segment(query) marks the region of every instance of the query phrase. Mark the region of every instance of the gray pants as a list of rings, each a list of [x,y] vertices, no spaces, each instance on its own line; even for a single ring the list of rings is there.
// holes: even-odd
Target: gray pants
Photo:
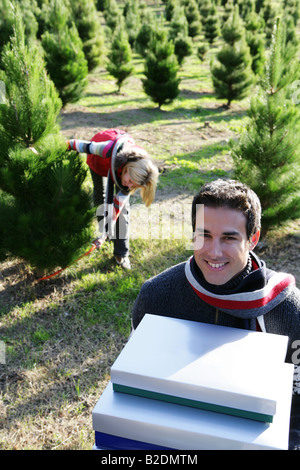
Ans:
[[[129,200],[127,200],[117,220],[115,229],[115,233],[113,238],[114,248],[114,255],[120,257],[128,256],[129,252],[129,232],[130,210]],[[90,170],[92,178],[93,184],[93,202],[95,207],[103,205],[105,201],[105,197],[106,189],[107,178],[101,176],[97,174],[92,170]],[[98,224],[104,218],[100,216],[97,216]]]

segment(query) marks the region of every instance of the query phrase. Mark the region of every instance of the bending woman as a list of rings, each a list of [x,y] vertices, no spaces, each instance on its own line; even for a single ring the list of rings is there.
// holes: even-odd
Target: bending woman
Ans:
[[[67,141],[68,149],[87,154],[87,163],[90,169],[93,182],[93,202],[97,209],[97,217],[100,231],[103,235],[98,239],[99,247],[106,238],[112,239],[114,243],[114,254],[117,264],[126,269],[130,269],[129,250],[129,220],[130,212],[129,197],[139,188],[142,199],[146,206],[150,206],[154,199],[158,178],[158,169],[144,149],[136,144],[131,136],[125,132],[118,129],[108,129],[98,133],[89,141],[75,139]]]

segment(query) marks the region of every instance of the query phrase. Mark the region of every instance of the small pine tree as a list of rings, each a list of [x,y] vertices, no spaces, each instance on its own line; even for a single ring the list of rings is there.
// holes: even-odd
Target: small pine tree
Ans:
[[[221,18],[222,26],[224,22],[225,23],[232,14],[234,10],[234,0],[227,0],[224,6],[223,12],[220,18]]]
[[[63,0],[51,0],[50,21],[52,30],[44,32],[41,39],[45,54],[46,67],[58,91],[64,105],[69,102],[76,102],[82,95],[87,85],[88,66],[84,54],[81,40],[74,22],[69,28],[68,22],[71,16],[71,12]]]
[[[146,78],[142,80],[145,93],[150,96],[153,102],[158,104],[159,109],[164,104],[171,103],[176,98],[179,93],[179,87],[180,79],[176,76],[179,69],[177,59],[174,53],[174,43],[167,40],[167,35],[162,33],[158,41],[156,37],[152,40],[148,54],[145,61],[145,69],[144,73]]]
[[[228,108],[233,100],[240,100],[246,97],[254,80],[253,74],[251,68],[252,62],[250,52],[245,40],[245,31],[239,15],[237,4],[233,14],[222,27],[222,34],[225,44],[217,54],[217,64],[212,63],[211,66],[212,79],[216,95],[221,99],[227,99],[227,106]]]
[[[170,22],[169,29],[169,39],[174,41],[174,51],[178,61],[179,66],[182,66],[185,57],[192,55],[193,51],[193,47],[192,40],[190,36],[188,36],[188,22],[185,14],[184,7],[177,5],[174,9],[172,18]]]
[[[235,177],[251,186],[260,198],[263,212],[262,223],[264,232],[273,227],[288,220],[300,217],[300,111],[291,98],[291,85],[299,75],[298,54],[293,45],[286,43],[286,34],[284,25],[277,20],[275,28],[264,79],[260,84],[257,94],[253,97],[249,111],[249,123],[239,140],[233,147],[232,154],[234,162]]]
[[[139,31],[141,24],[141,19],[138,1],[136,0],[127,0],[125,4],[123,13],[125,20],[125,26],[128,36],[129,43],[132,50],[135,46],[137,35]]]
[[[188,22],[185,13],[184,9],[182,6],[178,6],[174,8],[172,17],[170,21],[169,28],[169,39],[175,40],[176,37],[180,34],[184,36],[188,36]]]
[[[0,103],[0,166],[6,162],[8,149],[13,146],[18,145],[25,147],[30,147],[48,135],[58,131],[56,120],[61,108],[61,101],[53,83],[46,73],[45,66],[42,55],[42,50],[38,43],[31,43],[30,49],[25,43],[25,32],[20,12],[18,8],[15,18],[14,33],[10,42],[3,49],[1,59],[2,69],[0,77],[5,87],[5,101]]]
[[[185,7],[185,12],[188,23],[188,35],[193,38],[194,38],[200,34],[202,29],[201,18],[198,6],[196,2],[196,0],[183,0],[183,3]]]
[[[197,57],[201,60],[199,61],[203,62],[207,53],[209,49],[209,46],[205,43],[204,43],[199,46],[198,45],[197,52]]]
[[[204,36],[210,45],[214,43],[215,39],[219,36],[220,31],[218,13],[215,5],[213,5],[209,11],[208,17],[206,19],[205,23],[203,27],[204,31]]]
[[[180,6],[179,0],[167,0],[165,6],[165,15],[166,21],[172,21],[174,11],[176,8],[176,7]]]
[[[187,35],[180,34],[175,38],[174,43],[174,51],[177,58],[178,63],[180,67],[182,66],[185,58],[192,55],[193,51],[193,46],[191,38]]]
[[[102,59],[104,54],[104,36],[100,27],[94,0],[70,0],[71,7],[75,24],[82,42],[83,51],[88,65],[88,70],[91,71],[100,65]]]
[[[26,42],[36,38],[37,33],[38,29],[38,23],[36,19],[35,15],[38,11],[38,7],[35,0],[30,1],[28,0],[18,0],[17,3],[11,0],[0,0],[0,9],[1,13],[0,18],[0,50],[9,41],[10,37],[13,33],[13,28],[16,5],[21,9],[22,15],[25,28],[25,36]]]
[[[106,0],[104,7],[103,14],[106,24],[110,31],[112,34],[119,25],[122,20],[123,16],[118,4],[116,0]]]
[[[66,266],[81,253],[82,245],[91,240],[92,234],[91,225],[92,215],[90,195],[83,188],[83,181],[87,172],[80,157],[76,152],[67,152],[65,141],[60,134],[56,122],[57,116],[61,108],[61,102],[53,83],[46,73],[42,50],[35,42],[25,46],[24,27],[19,9],[17,8],[13,35],[10,42],[4,47],[1,58],[2,63],[1,78],[6,87],[5,102],[0,105],[0,257],[21,257],[34,268],[40,271]]]
[[[131,48],[129,42],[127,33],[124,26],[121,21],[121,23],[117,29],[116,29],[114,34],[110,52],[108,55],[108,60],[107,69],[110,74],[116,78],[118,88],[118,92],[120,92],[121,87],[125,79],[129,77],[133,71],[132,54]]]
[[[264,25],[264,21],[261,15],[258,15],[254,9],[248,13],[246,17],[245,22],[247,25],[246,37],[246,41],[249,47],[252,60],[252,70],[255,75],[260,76],[263,72],[264,65],[265,59],[265,44]]]
[[[137,52],[144,57],[146,57],[149,46],[156,27],[155,20],[152,12],[147,9],[141,25],[136,38],[136,42],[135,47]]]
[[[278,5],[273,2],[270,0],[264,0],[263,7],[261,10],[261,13],[265,22],[265,23],[266,45],[269,46],[271,42],[272,38],[273,27],[276,20],[276,18],[278,14]]]

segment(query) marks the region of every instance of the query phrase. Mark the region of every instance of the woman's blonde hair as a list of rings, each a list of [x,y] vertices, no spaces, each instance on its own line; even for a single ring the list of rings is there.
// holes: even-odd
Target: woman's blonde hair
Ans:
[[[151,159],[147,158],[141,158],[141,159],[130,161],[124,166],[128,172],[130,179],[138,186],[131,191],[133,192],[140,187],[141,196],[143,201],[147,207],[151,205],[155,197],[156,188],[158,180],[158,169]]]
[[[123,166],[123,171],[127,170],[130,178],[137,187],[130,189],[130,193],[134,193],[138,189],[140,189],[142,199],[147,207],[151,205],[154,200],[159,173],[157,167],[151,159],[145,149],[137,145],[129,145],[122,147],[124,148],[117,153],[117,167]]]

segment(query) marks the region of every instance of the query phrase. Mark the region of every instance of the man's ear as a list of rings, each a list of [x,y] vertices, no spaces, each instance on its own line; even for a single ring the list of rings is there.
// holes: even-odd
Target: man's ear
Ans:
[[[256,246],[259,240],[260,236],[260,230],[256,230],[258,231],[251,237],[250,244],[250,250],[252,251]]]

